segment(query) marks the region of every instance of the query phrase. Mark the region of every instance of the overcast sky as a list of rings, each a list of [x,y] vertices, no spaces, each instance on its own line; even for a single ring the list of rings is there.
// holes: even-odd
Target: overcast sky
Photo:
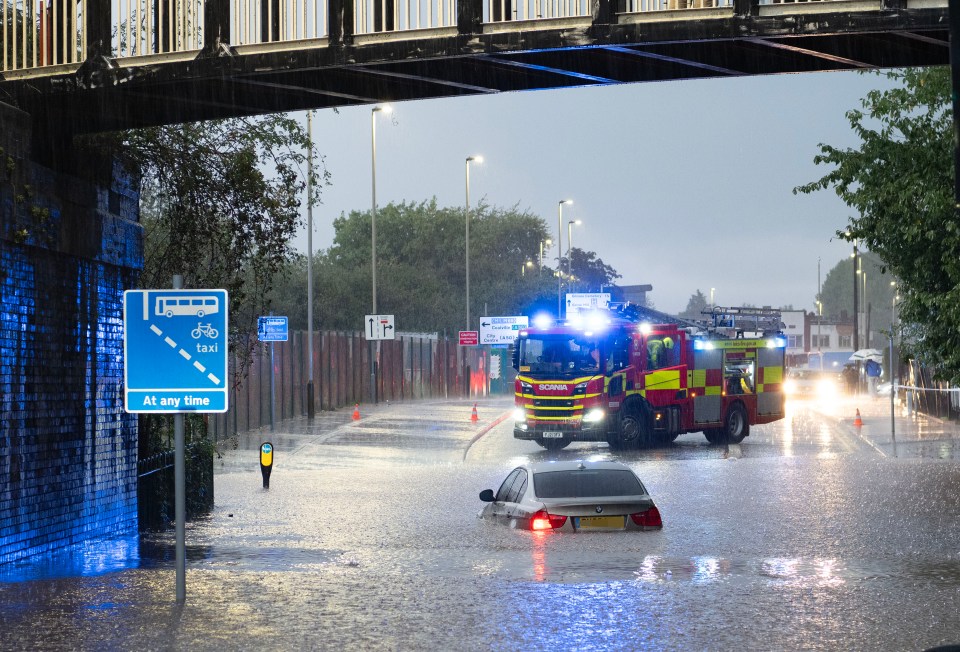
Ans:
[[[852,213],[832,192],[793,196],[793,187],[821,177],[828,169],[812,163],[819,143],[857,146],[845,116],[869,90],[887,84],[879,76],[850,73],[815,73],[715,80],[648,83],[395,103],[390,117],[377,116],[377,204],[436,198],[441,206],[462,206],[465,200],[465,157],[482,154],[483,164],[471,166],[471,202],[526,209],[543,217],[556,238],[558,201],[570,197],[575,203],[564,207],[562,235],[566,251],[568,219],[582,219],[582,226],[574,226],[573,245],[592,251],[621,274],[620,285],[650,283],[656,308],[677,314],[697,289],[721,305],[788,305],[813,311],[821,259],[821,278],[852,249],[848,243],[831,239]],[[314,212],[314,251],[332,245],[332,220],[344,212],[371,209],[371,106],[315,112],[312,133],[332,178]],[[306,251],[305,229],[295,242],[298,249]]]

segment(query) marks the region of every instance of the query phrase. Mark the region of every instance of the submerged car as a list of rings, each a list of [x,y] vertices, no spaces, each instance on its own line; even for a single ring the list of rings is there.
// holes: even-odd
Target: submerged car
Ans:
[[[510,527],[538,531],[637,531],[663,528],[660,512],[641,481],[630,468],[618,462],[561,461],[524,464],[512,470],[495,494],[490,488],[480,492],[480,499],[486,503],[478,516]]]

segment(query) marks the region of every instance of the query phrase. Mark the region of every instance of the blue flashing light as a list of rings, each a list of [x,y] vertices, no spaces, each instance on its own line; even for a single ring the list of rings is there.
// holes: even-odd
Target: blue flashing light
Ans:
[[[533,323],[534,327],[541,329],[546,329],[551,327],[554,322],[553,317],[546,313],[540,313],[535,315],[533,319]]]

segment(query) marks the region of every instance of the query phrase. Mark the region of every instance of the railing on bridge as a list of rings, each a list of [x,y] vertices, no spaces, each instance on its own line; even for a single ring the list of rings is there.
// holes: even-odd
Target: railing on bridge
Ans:
[[[330,36],[331,11],[345,5],[339,0],[82,0],[2,0],[2,20],[0,72],[27,72],[53,66],[78,66],[88,56],[91,24],[102,20],[97,11],[109,8],[110,18],[99,30],[109,33],[109,52],[100,52],[119,61],[134,57],[178,54],[192,57],[202,49],[216,44],[218,37],[225,45],[255,46],[302,41],[319,41]],[[346,0],[345,23],[337,36],[362,36],[458,28],[459,0]],[[480,21],[485,24],[578,18],[591,19],[594,0],[479,0],[482,4]],[[732,8],[734,0],[612,0],[615,14],[635,14]],[[210,17],[211,6],[220,7],[212,15],[223,24],[211,26],[204,24]],[[754,0],[758,4],[767,5],[789,0]],[[808,2],[832,2],[837,0],[808,0]]]

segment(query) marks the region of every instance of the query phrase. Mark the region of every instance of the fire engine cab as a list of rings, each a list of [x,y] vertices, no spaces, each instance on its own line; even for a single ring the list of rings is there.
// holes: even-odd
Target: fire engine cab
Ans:
[[[669,315],[627,305],[614,310],[579,315],[562,322],[535,318],[532,326],[519,332],[514,351],[515,385],[514,438],[533,441],[550,450],[560,450],[574,441],[606,441],[613,450],[668,443],[683,433],[702,431],[711,444],[740,443],[749,433],[751,425],[773,422],[784,417],[783,384],[786,340],[780,329],[779,312],[742,308],[712,310],[713,322],[656,323]]]

